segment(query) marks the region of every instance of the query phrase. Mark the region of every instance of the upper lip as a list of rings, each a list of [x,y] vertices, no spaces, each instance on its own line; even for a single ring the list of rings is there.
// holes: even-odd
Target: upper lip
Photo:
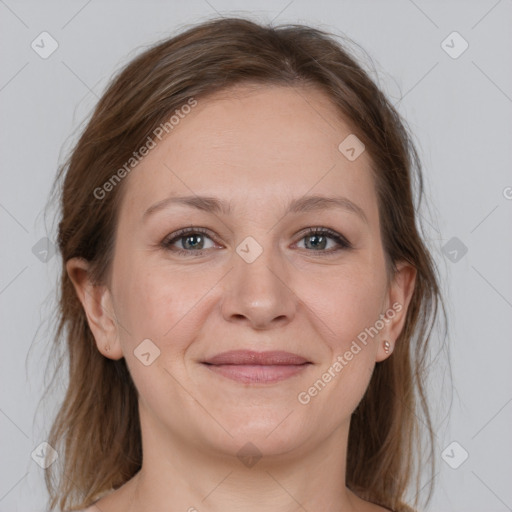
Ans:
[[[299,365],[311,362],[296,354],[283,351],[272,351],[260,352],[245,350],[235,350],[218,354],[211,358],[203,362],[207,364],[216,365]]]

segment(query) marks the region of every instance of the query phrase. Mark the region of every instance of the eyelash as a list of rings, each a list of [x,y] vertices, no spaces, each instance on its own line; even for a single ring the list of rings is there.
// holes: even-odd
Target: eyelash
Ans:
[[[179,255],[188,256],[202,256],[210,249],[196,250],[188,250],[172,247],[172,244],[190,235],[199,234],[206,235],[215,242],[209,231],[206,229],[198,227],[185,228],[171,234],[163,240],[161,244],[164,249],[172,251]],[[298,240],[299,241],[312,236],[326,236],[334,240],[340,247],[328,250],[316,250],[303,249],[309,252],[315,252],[322,256],[332,256],[336,254],[340,251],[352,249],[351,243],[344,237],[335,231],[328,228],[318,227],[308,229]]]

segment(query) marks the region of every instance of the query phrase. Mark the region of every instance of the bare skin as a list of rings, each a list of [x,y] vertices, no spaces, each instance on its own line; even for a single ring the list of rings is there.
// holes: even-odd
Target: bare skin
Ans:
[[[313,89],[263,86],[238,88],[198,101],[198,105],[149,153],[127,178],[116,238],[111,278],[106,286],[93,287],[88,279],[87,262],[75,258],[66,265],[86,313],[99,350],[106,358],[125,358],[138,391],[144,455],[142,469],[131,480],[87,509],[92,512],[192,511],[277,511],[382,512],[386,509],[363,500],[344,486],[350,416],[364,395],[376,363],[389,357],[403,325],[416,278],[413,267],[400,263],[398,273],[388,282],[380,232],[376,193],[367,152],[350,162],[337,147],[352,131],[321,92]],[[300,355],[310,362],[299,373],[278,382],[243,383],[214,372],[202,362],[222,352],[241,349],[261,351],[280,350]],[[149,207],[171,196],[210,196],[231,203],[231,212],[209,212],[176,203],[143,216]],[[344,208],[326,207],[300,212],[286,212],[289,201],[313,195],[345,197],[361,209],[364,216]],[[349,352],[358,335],[392,309],[393,304],[400,306],[373,337],[337,371],[332,370],[336,358]],[[143,364],[133,351],[147,338],[161,351],[150,365]],[[251,467],[236,454],[248,442],[262,457]],[[307,234],[314,227],[329,228],[349,240],[351,248],[344,248],[330,235]],[[207,229],[207,233],[183,234],[163,248],[162,243],[178,230],[192,226]],[[307,392],[331,367],[331,377],[320,391]],[[263,250],[253,262],[241,257],[259,250]],[[391,342],[390,354],[384,353],[384,339]]]

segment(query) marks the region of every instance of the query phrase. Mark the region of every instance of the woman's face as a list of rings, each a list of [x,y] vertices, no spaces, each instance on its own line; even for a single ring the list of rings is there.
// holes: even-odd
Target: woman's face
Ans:
[[[350,417],[365,392],[376,362],[385,358],[384,339],[394,343],[402,327],[415,276],[406,266],[388,286],[380,232],[377,199],[367,154],[351,139],[338,148],[351,133],[322,92],[308,88],[242,86],[201,100],[129,174],[120,211],[110,285],[100,302],[115,314],[117,325],[104,316],[91,324],[100,351],[110,358],[124,357],[139,393],[140,420],[155,432],[165,432],[165,438],[189,442],[211,452],[235,453],[249,441],[261,454],[301,453],[331,436],[339,428],[348,429]],[[218,356],[232,351],[287,352],[292,356],[266,354],[270,359],[254,360],[250,355]],[[329,229],[332,233],[311,233],[312,228]],[[176,233],[190,227],[190,233]]]

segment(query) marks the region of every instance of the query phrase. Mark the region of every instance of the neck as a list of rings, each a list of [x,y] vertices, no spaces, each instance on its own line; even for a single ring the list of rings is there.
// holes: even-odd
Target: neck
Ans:
[[[193,512],[209,511],[214,512],[227,512],[241,509],[245,512],[261,512],[271,510],[278,512],[295,512],[299,510],[320,510],[332,512],[355,512],[362,501],[345,487],[346,450],[349,424],[345,424],[320,443],[316,442],[313,449],[304,445],[284,454],[262,453],[261,458],[248,456],[240,457],[235,454],[239,448],[233,448],[234,456],[214,451],[197,443],[171,434],[160,425],[156,425],[148,418],[141,415],[144,461],[141,469],[131,482],[130,511],[149,510],[157,511],[178,510]]]

